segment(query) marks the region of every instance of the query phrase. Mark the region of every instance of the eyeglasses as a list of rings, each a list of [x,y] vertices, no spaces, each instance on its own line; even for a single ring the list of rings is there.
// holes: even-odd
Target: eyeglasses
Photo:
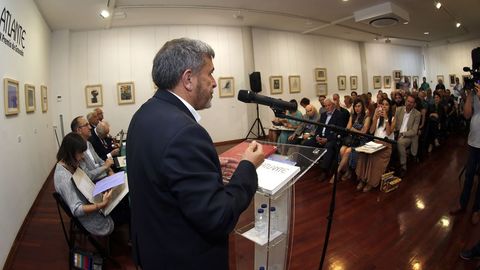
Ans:
[[[87,123],[85,124],[78,127],[81,128],[89,126],[89,123]]]

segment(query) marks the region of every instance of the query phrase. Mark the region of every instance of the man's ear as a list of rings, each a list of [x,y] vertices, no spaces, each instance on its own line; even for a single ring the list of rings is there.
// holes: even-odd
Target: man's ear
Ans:
[[[192,91],[193,87],[192,78],[192,70],[190,69],[188,69],[184,71],[181,78],[182,83],[185,89],[189,90],[187,91]]]

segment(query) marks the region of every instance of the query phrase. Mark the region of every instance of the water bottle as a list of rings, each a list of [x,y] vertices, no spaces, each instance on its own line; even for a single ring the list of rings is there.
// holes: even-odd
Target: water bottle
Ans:
[[[272,235],[274,231],[279,231],[279,225],[278,214],[275,206],[271,206],[273,207],[270,207],[270,235]]]
[[[257,213],[255,223],[255,228],[257,235],[258,236],[264,238],[262,237],[266,237],[266,229],[267,227],[265,214],[263,208],[259,208],[257,211]]]

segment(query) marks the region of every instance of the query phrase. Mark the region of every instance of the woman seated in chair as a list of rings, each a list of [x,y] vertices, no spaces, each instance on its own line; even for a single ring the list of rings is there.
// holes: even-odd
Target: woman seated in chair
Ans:
[[[279,143],[286,144],[288,143],[288,138],[293,134],[294,130],[298,128],[298,127],[301,123],[300,121],[289,119],[278,119],[278,121],[282,123],[284,127],[292,129],[291,131],[287,130],[282,130],[279,137],[277,142]],[[290,102],[290,103],[294,103],[296,105],[294,110],[287,110],[287,114],[293,117],[300,119],[302,119],[302,115],[300,111],[297,110],[298,105],[297,101],[293,98]]]
[[[93,235],[108,235],[114,230],[114,222],[112,217],[101,214],[99,210],[104,208],[110,202],[112,190],[109,190],[103,194],[102,202],[93,204],[88,202],[86,198],[81,193],[74,184],[72,177],[79,165],[79,161],[83,158],[84,152],[87,148],[86,143],[80,135],[75,133],[69,133],[64,138],[57,154],[57,162],[54,174],[54,182],[55,190],[61,195],[63,199],[69,207],[73,215],[77,217],[84,227]]]
[[[380,182],[382,174],[384,173],[389,162],[392,151],[392,147],[390,143],[382,142],[384,141],[375,140],[374,142],[384,144],[386,147],[372,154],[368,154],[359,152],[356,169],[357,178],[359,179],[359,183],[357,186],[357,190],[363,190],[363,192],[369,192],[372,188],[377,187]],[[394,133],[395,123],[392,102],[388,99],[383,99],[382,106],[377,107],[374,114],[370,131],[374,136],[382,138],[394,139]]]
[[[353,160],[350,162],[353,168],[356,163],[357,156],[355,155],[351,157],[352,151],[352,147],[357,147],[361,145],[366,143],[365,138],[357,138],[353,136],[347,136],[344,141],[344,145],[340,149],[339,156],[340,162],[338,166],[337,173],[338,177],[345,181],[351,177],[349,162],[352,157]],[[368,116],[367,109],[362,99],[355,99],[353,106],[353,112],[349,119],[346,129],[359,133],[365,134],[369,130],[370,124],[370,117]],[[329,183],[333,183],[335,175],[333,175]]]

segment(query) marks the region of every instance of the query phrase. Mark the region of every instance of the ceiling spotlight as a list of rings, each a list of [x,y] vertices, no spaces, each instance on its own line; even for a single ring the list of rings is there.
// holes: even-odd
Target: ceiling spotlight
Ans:
[[[459,22],[458,23],[457,21],[456,26],[458,29],[461,25],[461,23]]]
[[[350,0],[341,0],[344,2],[348,2]]]
[[[407,25],[410,23],[407,21],[406,21],[402,24]]]
[[[431,33],[427,32],[424,32],[424,35],[429,35]]]
[[[100,16],[103,18],[108,18],[110,16],[110,12],[109,11],[104,9],[104,10],[101,11]]]
[[[436,2],[435,5],[436,8],[439,9],[440,9],[442,5],[441,2]]]

